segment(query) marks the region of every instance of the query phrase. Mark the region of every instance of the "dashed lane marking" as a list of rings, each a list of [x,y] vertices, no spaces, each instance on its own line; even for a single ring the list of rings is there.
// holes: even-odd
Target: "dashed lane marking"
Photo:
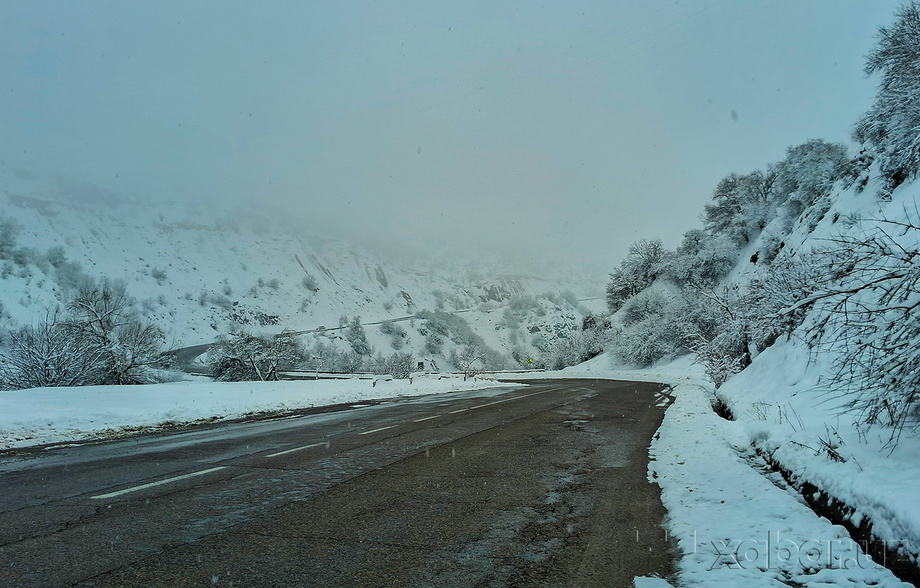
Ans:
[[[325,446],[328,450],[329,442],[321,442],[282,451],[263,456],[266,458],[272,458],[291,453],[303,450],[320,446]]]
[[[174,477],[125,489],[105,494],[89,497],[92,499],[105,499],[112,498],[129,493],[146,489],[153,487],[194,477],[218,471],[226,468],[226,466],[219,466],[213,468]]]
[[[389,429],[394,427],[397,425],[389,425],[391,426],[387,426],[359,433],[361,435],[365,435]]]
[[[519,396],[518,396],[489,403],[472,407],[469,410],[477,409],[486,407],[527,397],[546,392],[547,391],[541,391],[533,393]]]

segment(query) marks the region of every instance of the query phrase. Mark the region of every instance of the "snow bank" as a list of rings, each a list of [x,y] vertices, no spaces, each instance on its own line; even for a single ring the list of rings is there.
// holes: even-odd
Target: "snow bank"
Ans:
[[[710,405],[711,388],[703,382],[678,385],[673,392],[675,398],[651,446],[650,476],[662,487],[662,500],[669,513],[669,527],[682,553],[679,569],[680,585],[714,587],[802,585],[807,586],[907,586],[862,553],[843,528],[815,515],[793,489],[787,488],[779,476],[757,468],[758,460],[751,448],[744,424],[726,421],[715,414]]]
[[[744,432],[745,442],[758,448],[803,482],[809,482],[856,511],[851,517],[857,526],[865,516],[872,520],[873,534],[893,547],[900,545],[913,554],[920,550],[920,468],[917,461],[920,454],[920,438],[904,435],[893,451],[888,444],[891,429],[861,426],[840,409],[841,399],[826,390],[821,383],[828,377],[828,357],[809,362],[809,354],[804,344],[793,339],[776,344],[762,353],[752,365],[726,383],[720,390],[720,394],[731,408]]]
[[[606,354],[562,371],[533,374],[532,378],[573,377],[656,381],[672,385],[673,404],[668,407],[663,423],[650,446],[649,477],[662,488],[662,501],[668,512],[667,526],[680,551],[678,586],[724,587],[796,586],[908,586],[861,552],[844,528],[814,514],[795,490],[787,486],[780,475],[770,472],[751,444],[757,429],[748,421],[726,421],[715,414],[710,403],[714,390],[691,355],[647,369],[624,369]],[[794,381],[799,378],[794,369],[771,364],[767,373],[746,370],[748,380],[767,387],[777,381],[777,374]],[[637,578],[636,585],[650,585],[651,579]]]
[[[695,362],[693,356],[686,355],[669,362],[663,362],[649,368],[641,369],[632,368],[618,364],[610,354],[604,353],[583,363],[556,371],[538,371],[513,374],[513,379],[528,380],[552,378],[594,378],[650,382],[657,382],[672,385],[691,381],[695,382],[705,378],[703,368]]]
[[[375,386],[371,380],[254,382],[185,382],[138,386],[108,386],[45,388],[0,392],[0,450],[51,443],[109,437],[134,431],[199,421],[232,419],[255,413],[292,410],[368,400],[487,388],[503,385],[487,379],[472,379],[464,382],[460,376],[442,379],[416,377],[410,385],[408,380],[377,381]]]

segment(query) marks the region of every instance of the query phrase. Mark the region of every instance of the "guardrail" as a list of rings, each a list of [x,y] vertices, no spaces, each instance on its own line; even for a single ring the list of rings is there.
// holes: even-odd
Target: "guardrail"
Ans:
[[[295,370],[278,371],[279,376],[286,376],[295,379],[311,380],[330,379],[345,380],[350,379],[371,380],[382,376],[380,374],[366,373],[343,373]]]
[[[286,370],[277,372],[280,378],[288,380],[351,380],[372,381],[374,386],[380,381],[390,382],[397,378],[389,374],[377,374],[365,372],[350,373],[327,372],[304,370]],[[515,370],[483,371],[472,374],[467,374],[463,372],[437,372],[431,371],[415,372],[409,375],[408,379],[410,384],[419,377],[442,379],[455,378],[461,378],[465,380],[470,377],[479,376],[492,376],[506,374],[519,374],[544,372],[543,368],[530,370]]]

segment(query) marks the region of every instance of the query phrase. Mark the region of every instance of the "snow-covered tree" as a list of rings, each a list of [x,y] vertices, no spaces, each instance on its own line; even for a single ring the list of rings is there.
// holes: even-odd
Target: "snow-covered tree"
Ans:
[[[241,332],[227,337],[214,349],[209,352],[210,358],[209,364],[212,376],[222,381],[271,381],[279,379],[279,371],[293,368],[304,360],[304,352],[296,336],[286,331],[276,336],[260,336],[245,332]]]
[[[360,316],[355,316],[349,322],[344,335],[346,340],[351,346],[353,351],[360,356],[368,356],[372,355],[373,351],[367,339],[366,334],[362,325]]]
[[[881,74],[880,85],[874,103],[855,125],[854,138],[859,142],[868,143],[878,152],[881,170],[887,181],[882,197],[888,195],[891,190],[907,180],[915,177],[920,169],[920,5],[913,0],[902,5],[896,14],[896,21],[892,26],[879,28],[877,44],[867,57],[865,69],[867,75]]]
[[[134,307],[134,300],[127,294],[124,282],[104,280],[100,285],[88,284],[81,287],[68,306],[70,314],[64,324],[74,338],[98,357],[96,384],[137,384],[151,382],[150,367],[158,363],[164,338],[162,330],[157,326],[140,319]]]
[[[22,389],[40,387],[75,386],[96,384],[101,357],[98,348],[85,346],[80,338],[73,336],[73,331],[66,326],[59,310],[46,312],[44,317],[35,324],[17,329],[5,334],[0,355],[0,389]]]
[[[5,333],[4,347],[0,353],[0,385],[8,388],[116,384],[141,384],[155,381],[153,368],[161,363],[161,350],[164,337],[160,328],[139,318],[134,308],[134,302],[126,293],[124,283],[105,281],[100,285],[85,283],[68,305],[68,312],[50,311],[35,324]]]
[[[698,228],[685,233],[683,241],[676,251],[666,255],[660,266],[662,275],[680,285],[711,286],[728,273],[737,261],[738,250],[735,244],[726,236],[713,237]]]
[[[484,349],[472,341],[465,345],[455,350],[451,353],[450,360],[464,375],[464,379],[474,376],[483,369]]]
[[[777,176],[775,169],[771,168],[766,172],[756,171],[746,175],[732,174],[722,179],[714,190],[711,203],[705,205],[703,217],[706,231],[710,236],[727,238],[737,246],[741,247],[749,242],[772,220],[776,212],[776,200],[775,187]]]
[[[377,374],[384,374],[391,375],[395,378],[408,378],[415,367],[415,361],[411,352],[405,353],[395,352],[386,357],[381,354],[376,356],[371,367],[372,371]]]
[[[651,240],[643,239],[630,246],[627,257],[622,261],[620,266],[611,273],[607,288],[607,304],[612,312],[616,312],[628,299],[642,291],[652,283],[661,271],[661,264],[665,257],[665,250],[660,240]]]
[[[775,166],[776,175],[775,190],[777,200],[786,205],[789,217],[797,218],[818,200],[829,195],[835,182],[846,174],[851,163],[846,147],[840,144],[828,142],[820,139],[810,139],[804,143],[787,149],[786,158]],[[822,216],[830,206],[825,206],[817,215]]]

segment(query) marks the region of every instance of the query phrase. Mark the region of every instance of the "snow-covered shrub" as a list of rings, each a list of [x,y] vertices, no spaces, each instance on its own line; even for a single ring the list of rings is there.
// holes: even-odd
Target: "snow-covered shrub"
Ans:
[[[661,275],[680,285],[710,286],[729,273],[738,258],[738,250],[734,243],[726,236],[713,237],[698,229],[694,229],[685,233],[683,241],[676,251],[665,255],[660,265]]]
[[[92,283],[92,278],[85,273],[81,265],[77,262],[64,259],[60,260],[57,259],[53,261],[49,260],[54,268],[54,278],[59,288],[62,295],[66,296]]]
[[[38,323],[7,333],[0,363],[0,385],[9,388],[21,388],[39,386],[55,386],[150,383],[157,380],[153,369],[159,364],[164,335],[159,327],[141,320],[134,309],[134,302],[125,292],[123,283],[103,281],[102,285],[85,285],[68,305],[69,312],[49,311]]]
[[[559,338],[542,353],[538,361],[538,365],[547,369],[558,370],[584,362],[602,353],[607,342],[608,330],[590,329],[573,332],[567,336]]]
[[[333,366],[333,371],[340,373],[357,373],[363,371],[367,358],[364,356],[353,351],[342,353],[336,356],[336,361]]]
[[[73,336],[73,332],[65,324],[60,310],[46,312],[44,317],[35,324],[8,332],[3,336],[3,346],[0,350],[0,386],[4,389],[22,389],[38,387],[77,386],[95,384],[100,357],[98,348],[85,348],[81,339]]]
[[[668,301],[664,294],[657,291],[645,290],[628,300],[622,307],[621,320],[625,326],[629,326],[647,319],[651,317],[663,314]]]
[[[459,345],[465,344],[472,338],[477,338],[478,336],[469,324],[463,317],[450,313],[445,312],[419,311],[416,316],[425,320],[424,324],[419,330],[421,334],[432,333],[441,336],[442,340],[448,339]]]
[[[425,340],[425,345],[424,349],[426,353],[433,355],[437,355],[441,353],[443,349],[444,340],[441,335],[433,331],[424,332]]]
[[[214,348],[209,353],[209,364],[211,375],[220,381],[279,380],[279,370],[290,369],[301,363],[304,358],[304,351],[297,337],[285,331],[277,336],[260,336],[245,332],[241,332],[226,337]]]
[[[816,293],[828,287],[836,271],[845,265],[847,256],[843,252],[820,249],[800,250],[796,256],[779,256],[768,268],[766,272],[751,279],[747,286],[747,292],[743,297],[744,311],[749,323],[751,343],[760,351],[771,345],[782,335],[789,336],[801,325],[813,304],[809,302]]]
[[[453,365],[463,373],[465,377],[471,377],[482,371],[482,352],[475,344],[468,344],[460,348],[455,348],[450,355],[449,359]]]
[[[785,246],[782,236],[774,232],[765,232],[760,239],[760,247],[758,248],[756,262],[761,265],[768,265],[773,262]]]
[[[829,195],[835,182],[845,176],[851,162],[845,146],[818,139],[810,139],[804,143],[787,149],[786,158],[775,166],[776,172],[775,190],[778,203],[785,204],[788,213],[792,218],[796,218],[811,207],[818,198]],[[823,216],[825,210],[819,214]]]
[[[514,332],[522,326],[521,319],[512,312],[507,309],[503,311],[502,317],[498,323],[498,327],[506,328],[513,332]]]
[[[515,295],[510,298],[505,307],[505,314],[509,315],[514,318],[519,322],[525,318],[530,312],[538,316],[543,316],[546,312],[542,305],[539,304],[536,299],[532,296]]]
[[[403,353],[395,352],[388,356],[378,354],[371,363],[370,368],[374,373],[384,375],[391,375],[395,378],[401,379],[408,378],[415,368],[415,361],[411,352]]]
[[[391,345],[396,351],[402,348],[408,335],[405,329],[399,325],[391,321],[383,321],[379,327],[381,332],[391,338]]]
[[[758,171],[745,175],[731,174],[720,181],[713,192],[712,203],[705,205],[704,216],[706,231],[710,236],[721,236],[730,240],[735,246],[740,248],[755,237],[775,215],[775,209],[773,188],[776,177],[775,172],[771,170],[765,173]]]
[[[156,325],[142,321],[135,310],[135,301],[127,294],[125,283],[105,280],[99,285],[84,285],[68,305],[70,313],[64,324],[70,333],[81,345],[97,354],[99,359],[95,374],[97,384],[140,384],[155,381],[148,370],[157,364],[164,339],[163,331]]]
[[[16,240],[19,230],[19,226],[15,221],[0,214],[0,259],[10,259],[13,252],[16,246]]]
[[[682,294],[682,298],[674,304],[665,324],[678,334],[670,337],[671,341],[679,341],[680,346],[694,352],[711,380],[718,387],[729,377],[750,364],[750,332],[748,308],[741,289],[735,286],[714,288],[688,288]]]
[[[302,286],[307,290],[314,293],[318,292],[319,288],[317,280],[312,274],[306,274],[302,281]]]
[[[505,369],[508,365],[506,357],[499,352],[487,346],[480,336],[476,335],[472,337],[460,347],[453,349],[448,360],[468,377],[485,370],[498,370]]]
[[[648,367],[660,359],[674,354],[678,349],[668,338],[662,336],[661,326],[657,320],[646,320],[624,328],[615,328],[611,330],[611,340],[608,346],[616,358],[627,364],[639,367]]]
[[[57,246],[50,248],[46,251],[45,256],[48,262],[52,267],[57,268],[63,265],[66,261],[66,257],[64,249],[62,246]]]
[[[153,267],[150,272],[151,277],[156,281],[158,285],[163,285],[163,283],[167,281],[167,276],[164,270],[160,269],[156,267]]]

